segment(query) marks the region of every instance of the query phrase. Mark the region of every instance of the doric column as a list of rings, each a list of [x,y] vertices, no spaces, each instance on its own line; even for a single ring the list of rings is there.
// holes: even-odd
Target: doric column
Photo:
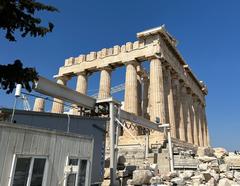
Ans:
[[[172,79],[170,69],[170,67],[166,67],[165,71],[166,77],[166,83],[167,95],[168,111],[169,121],[171,129],[171,136],[175,138],[176,138],[176,126],[175,117],[174,100],[173,94]]]
[[[142,98],[143,96],[142,103],[142,116],[145,118],[149,119],[149,116],[147,112],[148,104],[149,100],[148,99],[149,90],[148,92],[149,88],[149,79],[148,77],[144,77],[143,80],[143,94]]]
[[[205,111],[206,106],[204,106],[203,113],[204,117],[204,121],[206,133],[205,139],[206,137],[206,146],[210,147],[210,145],[209,132],[208,127],[206,113],[206,109]]]
[[[134,61],[135,62],[130,62],[126,63],[126,70],[125,87],[124,106],[124,110],[131,113],[138,115],[138,84],[137,75],[137,71],[136,66],[137,68],[138,63]],[[138,129],[136,130],[132,130],[131,133],[136,136],[138,135]],[[125,130],[123,134],[125,136],[129,136],[127,132],[126,134]],[[128,124],[130,124],[129,122]]]
[[[186,130],[187,134],[187,139],[188,143],[192,143],[192,144],[194,143],[193,134],[193,122],[194,124],[193,115],[193,111],[192,104],[193,106],[192,99],[192,92],[190,88],[187,88],[187,114],[186,112],[187,116],[187,122],[186,126],[187,132]]]
[[[87,93],[87,78],[88,80],[87,73],[85,72],[81,72],[77,74],[77,78],[76,91],[78,92],[86,95]],[[79,109],[75,108],[73,108],[73,114],[76,115],[81,115],[81,111]],[[75,107],[77,107],[77,105],[72,105]]]
[[[185,88],[184,83],[181,83],[180,88],[181,92],[180,97],[181,95],[180,102],[180,116],[179,120],[180,118],[179,125],[179,136],[180,140],[185,141],[187,141],[186,136],[186,128],[185,124],[187,123],[187,117],[186,117],[187,115],[186,110],[187,112],[186,102],[187,104],[186,95],[186,86]]]
[[[200,147],[204,146],[203,139],[203,130],[202,125],[203,121],[202,114],[202,107],[200,102],[198,105],[198,112],[199,116],[198,114],[199,120],[199,124],[198,122],[199,128],[198,126],[199,131],[198,129],[199,133],[199,137],[198,135],[199,141],[199,146],[202,146]]]
[[[203,104],[201,104],[201,114],[202,120],[201,118],[202,124],[202,134],[203,146],[207,147],[208,145],[208,141],[207,137],[208,139],[207,135],[208,137],[207,130],[207,126],[205,114],[205,105]]]
[[[35,101],[33,111],[42,112],[44,112],[45,102],[46,101],[42,98],[36,98]]]
[[[142,116],[142,83],[141,76],[139,75],[137,75],[137,96],[138,104],[137,102],[138,106],[138,110],[137,115]]]
[[[164,91],[163,72],[162,63],[160,59],[151,59],[150,66],[150,99],[151,103],[150,114],[150,120],[154,122],[155,122],[157,117],[160,119],[160,123],[164,123],[166,122],[165,113]]]
[[[86,95],[87,93],[87,86],[88,88],[87,83],[87,78],[88,80],[87,74],[86,72],[82,72],[78,74],[77,75],[77,80],[76,91],[78,92]]]
[[[180,86],[179,79],[176,73],[175,73],[173,74],[172,75],[172,81],[173,95],[175,112],[175,116],[176,132],[176,136],[179,140],[180,138],[179,132],[180,120]]]
[[[138,99],[137,101],[138,95],[137,96],[138,91],[137,86],[138,82],[137,77],[137,73],[136,69],[137,63],[135,62],[130,62],[126,64],[126,71],[125,88],[124,105],[124,110],[126,111],[137,115],[138,113]]]
[[[54,97],[54,101],[52,107],[52,113],[63,113],[64,111],[64,107],[63,102],[64,104],[63,100],[62,100],[55,98]],[[66,86],[67,82],[68,79],[69,81],[69,78],[65,77],[59,77],[58,76],[57,81],[58,84]]]
[[[102,68],[100,74],[100,81],[99,90],[98,99],[102,99],[107,98],[111,96],[110,94],[111,88],[111,73],[112,69],[109,67],[104,67],[106,68]]]
[[[199,114],[198,109],[199,101],[196,95],[193,95],[193,103],[194,123],[193,128],[194,144],[198,146],[199,146]]]

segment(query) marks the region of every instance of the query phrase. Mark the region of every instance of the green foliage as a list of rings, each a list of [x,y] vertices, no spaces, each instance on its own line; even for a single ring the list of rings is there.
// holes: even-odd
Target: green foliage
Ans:
[[[37,80],[37,73],[35,69],[33,68],[23,68],[23,65],[20,60],[15,60],[14,64],[2,65],[0,65],[0,84],[2,89],[7,90],[6,93],[12,93],[13,89],[15,88],[15,84],[22,84],[23,88],[30,92],[31,90],[31,85],[29,85],[35,81],[33,80]]]
[[[0,0],[0,29],[6,30],[5,36],[7,40],[12,41],[16,41],[15,37],[14,35],[16,31],[20,32],[22,37],[26,37],[28,34],[32,37],[45,36],[48,32],[52,32],[54,26],[50,21],[47,27],[41,26],[41,19],[35,16],[36,12],[41,11],[45,11],[54,12],[59,11],[55,7],[43,4],[39,2],[32,0]],[[12,93],[13,89],[15,88],[16,84],[22,84],[23,88],[30,92],[32,89],[31,85],[34,81],[38,79],[37,74],[35,68],[23,68],[23,63],[19,60],[15,60],[14,64],[0,65],[0,88],[6,90],[6,93]]]
[[[54,26],[51,22],[49,22],[47,27],[41,26],[41,19],[37,17],[33,16],[35,15],[37,11],[42,11],[44,10],[52,12],[58,11],[55,7],[47,5],[37,2],[33,0],[0,0],[0,29],[6,30],[6,34],[5,37],[10,41],[16,41],[14,34],[16,30],[20,31],[22,37],[24,37],[28,35],[28,34],[33,37],[41,36],[42,37],[46,35],[46,33],[51,32]]]

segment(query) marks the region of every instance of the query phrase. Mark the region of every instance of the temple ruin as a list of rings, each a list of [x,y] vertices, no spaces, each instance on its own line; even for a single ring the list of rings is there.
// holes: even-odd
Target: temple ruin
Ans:
[[[205,109],[206,105],[205,98],[207,94],[207,90],[206,86],[203,82],[198,80],[180,54],[177,49],[177,42],[166,30],[164,26],[163,26],[137,33],[137,41],[133,42],[128,42],[124,45],[120,46],[117,45],[111,48],[104,48],[97,52],[91,52],[88,54],[66,59],[64,66],[60,67],[58,74],[55,77],[58,84],[67,85],[67,81],[73,76],[77,76],[77,80],[76,91],[86,94],[89,75],[100,70],[100,77],[98,99],[103,99],[111,96],[111,72],[122,66],[126,67],[125,83],[124,110],[137,116],[141,116],[153,122],[165,123],[169,123],[171,127],[171,135],[173,140],[191,144],[195,146],[210,146],[208,129]],[[150,131],[149,138],[150,144],[157,144],[162,142],[165,137],[164,133]],[[138,127],[134,127],[134,123],[126,123],[126,125],[135,128],[131,132],[139,141],[143,141],[146,131]],[[64,107],[61,100],[57,100],[53,103],[52,112],[57,113],[63,113]],[[120,144],[134,143],[124,129],[120,138]],[[142,68],[141,63],[146,61],[150,62],[150,72],[148,73]],[[81,109],[75,109],[73,114],[81,115]],[[39,100],[36,108],[41,108]]]

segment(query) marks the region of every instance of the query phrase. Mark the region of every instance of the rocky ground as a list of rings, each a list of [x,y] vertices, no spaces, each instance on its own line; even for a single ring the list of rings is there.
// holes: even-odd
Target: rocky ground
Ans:
[[[240,165],[240,155],[233,153],[228,153],[225,149],[221,148],[215,148],[212,156],[202,156],[194,157],[198,159],[198,163],[197,170],[182,170],[171,172],[159,173],[158,168],[156,164],[150,164],[146,162],[141,166],[137,167],[137,170],[133,171],[132,179],[128,179],[126,185],[156,185],[160,186],[177,185],[182,186],[180,185],[197,186],[205,185],[212,186],[240,186],[240,170],[238,169]]]

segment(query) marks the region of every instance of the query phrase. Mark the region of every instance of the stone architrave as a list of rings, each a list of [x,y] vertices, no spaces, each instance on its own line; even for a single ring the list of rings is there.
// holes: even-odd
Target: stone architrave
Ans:
[[[85,95],[87,94],[87,90],[88,84],[87,86],[88,77],[86,72],[82,72],[77,74],[77,78],[76,91]],[[81,111],[77,108],[73,108],[73,114],[76,115],[81,115]],[[75,107],[77,107],[77,105],[72,105]]]
[[[52,111],[50,112],[55,113],[63,113],[64,111],[64,101],[57,98],[54,98],[54,101],[52,107]],[[57,81],[58,84],[66,86],[67,82],[68,79],[69,81],[69,78],[67,77],[59,77],[58,76]]]
[[[192,104],[193,106],[192,99],[192,92],[190,88],[188,88],[187,91],[187,112],[186,110],[187,118],[187,137],[188,143],[194,144],[192,143],[194,143],[193,134],[193,115]]]
[[[126,72],[125,87],[124,106],[124,110],[133,114],[138,115],[138,85],[137,74],[137,70],[136,68],[138,64],[136,61],[133,61],[126,63]],[[131,133],[136,136],[138,135],[138,130],[132,130]],[[127,132],[126,134],[125,130],[123,134],[125,136],[129,136]]]
[[[174,101],[173,92],[172,81],[171,72],[169,67],[166,67],[165,71],[166,77],[166,83],[167,95],[168,111],[169,121],[171,129],[170,132],[171,130],[171,136],[175,138],[176,138],[176,127],[175,116]]]
[[[36,98],[35,101],[33,111],[42,112],[44,112],[45,102],[46,101],[42,98]]]
[[[150,66],[150,99],[151,103],[150,114],[150,120],[154,122],[156,121],[156,117],[160,119],[160,123],[164,123],[166,122],[165,113],[164,87],[163,74],[163,70],[162,63],[160,59],[151,59]]]
[[[112,68],[108,67],[105,67],[101,69],[100,76],[100,83],[99,88],[98,99],[103,99],[107,98],[111,96],[110,92],[111,90],[111,74]]]

